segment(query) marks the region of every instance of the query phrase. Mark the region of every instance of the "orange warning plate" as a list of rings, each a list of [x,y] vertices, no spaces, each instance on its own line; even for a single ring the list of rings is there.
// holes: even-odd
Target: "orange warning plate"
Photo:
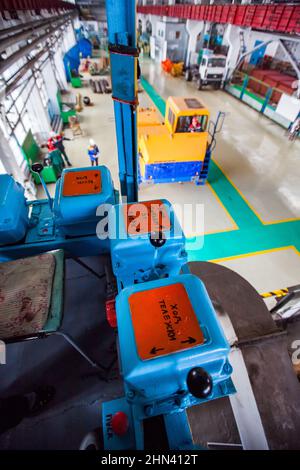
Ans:
[[[64,177],[63,196],[75,196],[97,194],[101,193],[102,188],[101,181],[101,174],[100,170],[87,170],[83,171],[73,171],[66,173]]]
[[[149,201],[130,204],[125,205],[123,210],[127,233],[131,235],[145,234],[152,232],[162,232],[171,229],[171,222],[164,203],[160,200],[152,200],[154,201]]]
[[[185,288],[181,283],[174,284],[149,290],[142,291],[132,294],[129,298],[129,303],[134,330],[135,338],[139,356],[143,360],[149,359],[190,348],[204,343],[204,336],[201,329]]]

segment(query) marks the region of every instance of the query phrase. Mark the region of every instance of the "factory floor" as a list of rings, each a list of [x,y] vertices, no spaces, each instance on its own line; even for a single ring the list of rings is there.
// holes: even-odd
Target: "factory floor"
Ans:
[[[224,128],[219,136],[213,163],[210,169],[209,183],[204,186],[196,186],[191,183],[158,185],[140,188],[140,200],[163,197],[173,202],[204,204],[204,223],[193,243],[188,244],[190,260],[210,260],[231,268],[250,282],[260,293],[300,283],[300,202],[299,167],[300,142],[289,143],[283,129],[222,91],[205,90],[199,93],[193,84],[165,75],[158,65],[146,60],[142,66],[144,91],[138,95],[142,106],[159,104],[159,98],[165,99],[170,95],[199,96],[208,106],[214,119],[219,109],[227,112]],[[1,367],[0,396],[6,396],[30,392],[40,385],[55,385],[56,393],[53,403],[42,414],[23,420],[19,425],[0,436],[0,449],[77,449],[86,433],[99,426],[101,417],[101,402],[123,395],[122,381],[117,379],[105,383],[78,354],[62,338],[53,336],[47,339],[7,346],[7,364],[18,364],[13,367]],[[104,317],[105,285],[72,261],[67,261],[65,310],[63,327],[98,361],[108,364],[112,356],[114,336]],[[90,137],[94,139],[101,151],[100,162],[110,168],[116,187],[118,187],[118,171],[112,95],[94,95],[89,87],[85,86],[79,92],[92,98],[94,105],[83,109],[79,116],[84,135],[76,137],[65,144],[68,155],[74,166],[89,166],[87,150]],[[104,260],[100,257],[87,260],[100,274],[103,270]],[[54,185],[49,185],[50,192],[54,194]],[[70,130],[66,130],[66,137],[72,137]]]
[[[208,184],[198,187],[190,183],[181,184],[150,186],[141,192],[141,198],[166,197],[172,202],[195,202],[204,204],[204,237],[199,237],[200,248],[191,246],[189,256],[191,260],[210,260],[231,268],[243,276],[261,293],[298,284],[300,280],[300,167],[299,163],[300,149],[300,141],[292,142],[288,141],[284,129],[223,91],[216,91],[208,88],[198,91],[195,83],[172,77],[161,71],[159,65],[149,60],[142,64],[142,83],[147,91],[139,95],[141,106],[161,105],[160,97],[166,100],[170,95],[197,96],[208,107],[212,119],[216,118],[218,111],[225,111],[226,115],[223,128],[217,139],[217,143],[209,173]]]
[[[189,260],[208,260],[217,262],[233,269],[243,276],[261,293],[295,285],[300,282],[300,167],[299,163],[300,141],[291,142],[287,139],[284,129],[225,92],[207,88],[199,92],[194,83],[188,83],[182,78],[174,78],[161,71],[159,64],[146,59],[141,64],[143,77],[141,83],[146,90],[138,94],[141,106],[161,106],[161,99],[166,100],[170,95],[197,96],[206,104],[214,120],[219,110],[226,112],[224,126],[217,138],[217,144],[210,169],[208,183],[204,186],[196,186],[192,183],[152,185],[140,188],[140,200],[163,197],[174,203],[199,204],[203,220],[198,221],[196,233],[196,243],[188,243]],[[74,166],[89,165],[87,150],[89,139],[93,138],[99,146],[101,151],[100,162],[110,168],[116,186],[118,187],[118,168],[112,96],[94,94],[87,85],[80,92],[91,97],[94,105],[86,108],[79,114],[84,135],[66,143],[66,149]],[[66,136],[71,137],[70,130],[66,130]]]
[[[94,368],[77,353],[62,337],[53,335],[48,338],[7,345],[6,358],[6,365],[0,366],[0,398],[29,394],[42,386],[51,386],[55,388],[55,397],[42,412],[34,416],[26,417],[16,426],[0,435],[0,450],[25,449],[44,450],[55,449],[60,450],[79,449],[80,444],[86,434],[101,426],[101,402],[122,396],[123,390],[122,381],[113,369],[110,381],[104,381]],[[64,312],[62,331],[70,335],[76,342],[93,360],[107,367],[115,355],[115,336],[105,317],[104,303],[106,298],[106,284],[105,279],[100,280],[70,258],[66,263],[65,281]],[[84,258],[84,262],[101,275],[104,270],[105,257]],[[113,368],[117,368],[116,361]]]

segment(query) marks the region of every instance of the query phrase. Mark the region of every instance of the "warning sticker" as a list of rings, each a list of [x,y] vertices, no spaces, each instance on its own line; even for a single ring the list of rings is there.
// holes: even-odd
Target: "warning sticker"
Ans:
[[[165,204],[160,200],[152,200],[154,201],[149,201],[130,204],[125,205],[123,210],[127,233],[133,235],[144,234],[154,232],[162,232],[171,229],[171,223]]]
[[[142,360],[153,358],[193,347],[204,343],[204,336],[201,329],[185,288],[180,282],[175,284],[135,293],[129,297],[129,303],[138,353]]]
[[[64,177],[63,196],[77,196],[84,195],[97,194],[101,193],[102,188],[101,181],[101,174],[100,170],[86,170],[84,171],[73,171],[66,173]]]

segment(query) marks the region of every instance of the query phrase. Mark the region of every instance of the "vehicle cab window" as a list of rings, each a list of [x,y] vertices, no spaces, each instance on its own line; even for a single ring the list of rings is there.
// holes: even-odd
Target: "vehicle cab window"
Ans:
[[[176,133],[202,132],[205,132],[207,127],[207,116],[205,115],[195,115],[193,116],[182,116],[178,118]]]
[[[172,128],[173,128],[174,123],[175,121],[175,116],[172,110],[171,109],[170,107],[168,114],[168,120]]]
[[[208,67],[225,67],[226,63],[226,59],[222,58],[212,58],[208,60]]]

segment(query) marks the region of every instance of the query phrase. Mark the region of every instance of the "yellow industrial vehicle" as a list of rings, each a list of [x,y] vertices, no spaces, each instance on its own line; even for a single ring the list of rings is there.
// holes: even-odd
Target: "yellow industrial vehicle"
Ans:
[[[166,105],[165,122],[162,122],[155,108],[140,108],[138,114],[138,138],[140,182],[157,183],[193,181],[198,184],[204,184],[207,177],[210,154],[209,134],[208,130],[209,112],[204,104],[194,97],[168,97]]]

